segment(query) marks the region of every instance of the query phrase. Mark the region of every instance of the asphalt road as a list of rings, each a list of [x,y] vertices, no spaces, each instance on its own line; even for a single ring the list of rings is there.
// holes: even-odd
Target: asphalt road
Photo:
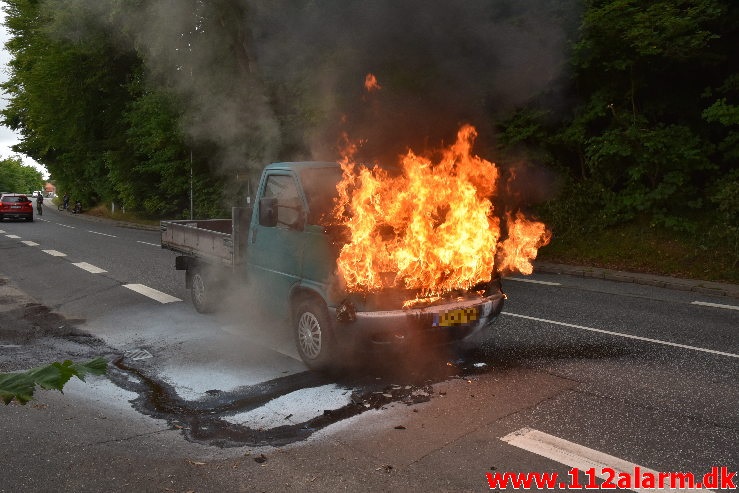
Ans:
[[[657,471],[709,472],[713,466],[739,470],[739,385],[739,305],[735,300],[641,285],[546,274],[506,279],[504,287],[509,299],[483,352],[464,358],[446,352],[435,354],[392,353],[361,364],[355,372],[329,377],[309,373],[297,358],[289,333],[256,316],[258,307],[249,306],[247,293],[232,289],[223,312],[212,316],[198,315],[190,304],[182,273],[174,270],[174,254],[158,248],[159,232],[125,228],[47,209],[42,221],[0,223],[0,275],[13,290],[0,306],[25,306],[32,301],[65,319],[52,319],[41,346],[3,336],[13,315],[30,326],[44,325],[21,310],[0,311],[0,368],[22,367],[32,361],[31,346],[39,364],[63,355],[88,356],[104,354],[112,361],[110,377],[83,383],[72,382],[64,395],[40,391],[35,406],[0,407],[0,423],[8,452],[3,454],[0,491],[200,491],[387,490],[487,491],[487,472],[558,472],[563,483],[572,467],[624,470],[638,466]],[[96,344],[53,334],[57,323],[93,334]],[[577,476],[584,485],[590,478],[582,472]]]

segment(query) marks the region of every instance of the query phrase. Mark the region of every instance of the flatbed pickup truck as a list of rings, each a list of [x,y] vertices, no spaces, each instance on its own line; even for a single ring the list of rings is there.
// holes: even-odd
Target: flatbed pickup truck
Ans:
[[[337,163],[311,162],[272,163],[263,170],[253,207],[234,208],[231,219],[161,221],[161,246],[179,253],[175,263],[176,270],[186,270],[186,287],[190,289],[194,306],[200,313],[214,310],[227,275],[249,287],[249,306],[258,306],[276,322],[292,327],[298,352],[307,366],[313,369],[325,369],[339,364],[345,350],[364,350],[375,346],[461,343],[465,345],[479,344],[486,336],[490,325],[500,312],[505,298],[498,277],[466,291],[457,291],[430,303],[404,309],[403,302],[416,296],[404,288],[372,293],[350,293],[342,289],[336,266],[338,250],[320,219],[332,206],[342,171]]]

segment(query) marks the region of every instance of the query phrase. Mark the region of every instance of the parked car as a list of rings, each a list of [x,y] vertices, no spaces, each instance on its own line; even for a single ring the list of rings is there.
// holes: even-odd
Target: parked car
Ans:
[[[33,221],[33,206],[32,201],[24,194],[6,193],[0,196],[0,221],[6,218],[23,219],[29,221]]]

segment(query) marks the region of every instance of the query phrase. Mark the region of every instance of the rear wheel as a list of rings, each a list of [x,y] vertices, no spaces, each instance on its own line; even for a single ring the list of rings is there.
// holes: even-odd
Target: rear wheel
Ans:
[[[216,302],[216,295],[210,279],[207,279],[203,272],[198,269],[191,274],[191,298],[194,306],[199,313],[210,313],[214,311]]]
[[[306,365],[313,370],[325,370],[335,365],[336,347],[326,305],[321,301],[310,299],[306,299],[299,302],[296,306],[294,318],[296,345],[299,355]]]

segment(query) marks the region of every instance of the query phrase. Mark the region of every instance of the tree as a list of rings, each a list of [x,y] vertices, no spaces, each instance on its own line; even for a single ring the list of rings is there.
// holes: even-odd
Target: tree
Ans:
[[[35,190],[41,190],[43,187],[43,181],[41,173],[32,166],[23,165],[19,156],[8,158],[0,158],[0,192],[9,192],[28,193]]]
[[[572,104],[567,112],[546,104],[553,98],[542,97],[534,104],[501,122],[504,145],[509,149],[523,144],[536,151],[534,155],[564,173],[567,191],[585,194],[591,207],[579,212],[580,222],[599,221],[604,225],[625,221],[645,215],[658,223],[677,229],[695,230],[694,216],[711,206],[710,195],[716,181],[730,168],[737,149],[735,76],[738,62],[733,53],[739,36],[739,8],[736,3],[723,0],[660,0],[646,3],[635,0],[590,0],[586,3],[571,59],[572,74],[565,95]]]
[[[12,57],[9,63],[10,77],[2,86],[10,96],[8,106],[2,111],[3,123],[21,134],[21,139],[15,149],[46,165],[59,187],[88,205],[110,196],[112,191],[108,183],[104,157],[108,150],[118,148],[124,142],[121,115],[129,98],[126,83],[133,69],[139,62],[134,53],[119,51],[108,35],[100,28],[94,29],[87,12],[78,9],[79,21],[85,23],[84,36],[75,38],[55,24],[54,10],[43,3],[30,0],[12,0],[5,3],[6,23],[12,38],[5,44]]]

